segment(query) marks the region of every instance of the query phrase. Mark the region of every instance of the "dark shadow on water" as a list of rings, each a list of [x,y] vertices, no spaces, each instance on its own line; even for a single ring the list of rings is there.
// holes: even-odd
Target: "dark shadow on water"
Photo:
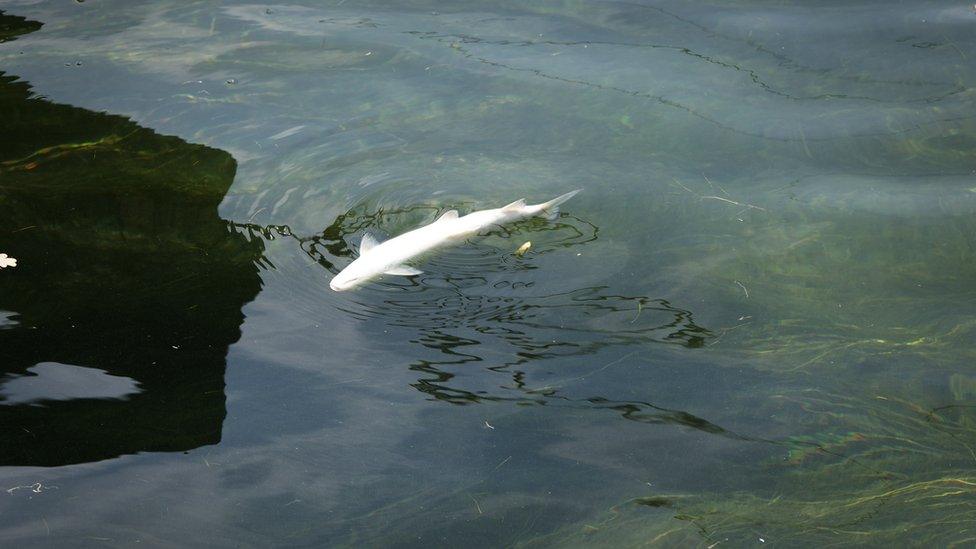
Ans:
[[[0,72],[0,110],[3,114],[3,130],[0,134],[0,251],[18,259],[18,266],[0,271],[0,338],[0,465],[52,466],[101,460],[142,451],[183,451],[219,442],[225,414],[224,376],[227,347],[239,339],[243,305],[255,298],[261,286],[257,264],[265,247],[262,241],[238,235],[217,215],[217,207],[235,177],[236,163],[228,153],[154,133],[124,118],[52,103],[33,96],[28,84]],[[39,28],[39,24],[0,13],[0,40]],[[117,394],[99,394],[99,384],[117,385]],[[29,388],[30,399],[16,392]]]

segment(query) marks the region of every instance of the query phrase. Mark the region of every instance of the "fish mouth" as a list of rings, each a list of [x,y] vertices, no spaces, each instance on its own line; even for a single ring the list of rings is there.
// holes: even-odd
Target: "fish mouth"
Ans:
[[[338,292],[347,290],[351,287],[350,283],[343,282],[337,283],[334,279],[330,284],[330,288],[334,291]]]
[[[356,286],[366,279],[363,277],[359,277],[342,280],[341,281],[337,275],[330,283],[330,288],[337,292],[349,290]]]

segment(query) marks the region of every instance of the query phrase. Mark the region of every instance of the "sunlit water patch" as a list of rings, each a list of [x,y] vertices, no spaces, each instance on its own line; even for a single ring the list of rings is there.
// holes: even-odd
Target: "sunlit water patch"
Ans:
[[[82,399],[88,398],[99,399],[125,399],[129,396],[140,392],[139,385],[135,380],[122,376],[113,376],[102,370],[79,366],[46,362],[27,369],[24,375],[8,376],[0,382],[0,405],[8,406],[29,404],[42,405],[44,401]]]
[[[8,311],[0,311],[0,329],[9,329],[15,327],[20,323],[17,320],[18,314],[14,312]]]

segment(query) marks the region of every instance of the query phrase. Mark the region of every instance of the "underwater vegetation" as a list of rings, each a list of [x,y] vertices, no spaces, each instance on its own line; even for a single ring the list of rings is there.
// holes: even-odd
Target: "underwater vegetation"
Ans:
[[[916,403],[880,396],[870,401],[813,390],[774,396],[823,420],[824,431],[817,435],[780,441],[788,450],[784,461],[765,465],[779,472],[762,491],[698,494],[678,493],[639,497],[612,507],[598,519],[528,542],[526,546],[542,545],[601,546],[659,543],[669,546],[704,546],[739,545],[769,542],[787,546],[916,545],[952,547],[971,545],[976,538],[972,525],[976,502],[976,406],[969,405],[927,409]],[[842,429],[857,427],[858,432],[831,431],[831,427]]]

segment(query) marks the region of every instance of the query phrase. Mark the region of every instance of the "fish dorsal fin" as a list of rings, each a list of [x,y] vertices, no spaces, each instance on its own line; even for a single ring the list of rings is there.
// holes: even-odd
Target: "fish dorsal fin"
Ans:
[[[373,248],[380,244],[373,235],[369,233],[365,233],[362,238],[359,251],[361,256],[366,254]]]
[[[526,206],[525,199],[521,198],[503,207],[502,210],[520,210]]]
[[[415,276],[420,274],[424,271],[405,265],[398,265],[390,268],[385,271],[384,270],[384,274],[392,275],[407,276]]]
[[[450,221],[455,220],[459,218],[459,214],[457,210],[452,209],[445,212],[435,221],[435,223],[445,221]]]

